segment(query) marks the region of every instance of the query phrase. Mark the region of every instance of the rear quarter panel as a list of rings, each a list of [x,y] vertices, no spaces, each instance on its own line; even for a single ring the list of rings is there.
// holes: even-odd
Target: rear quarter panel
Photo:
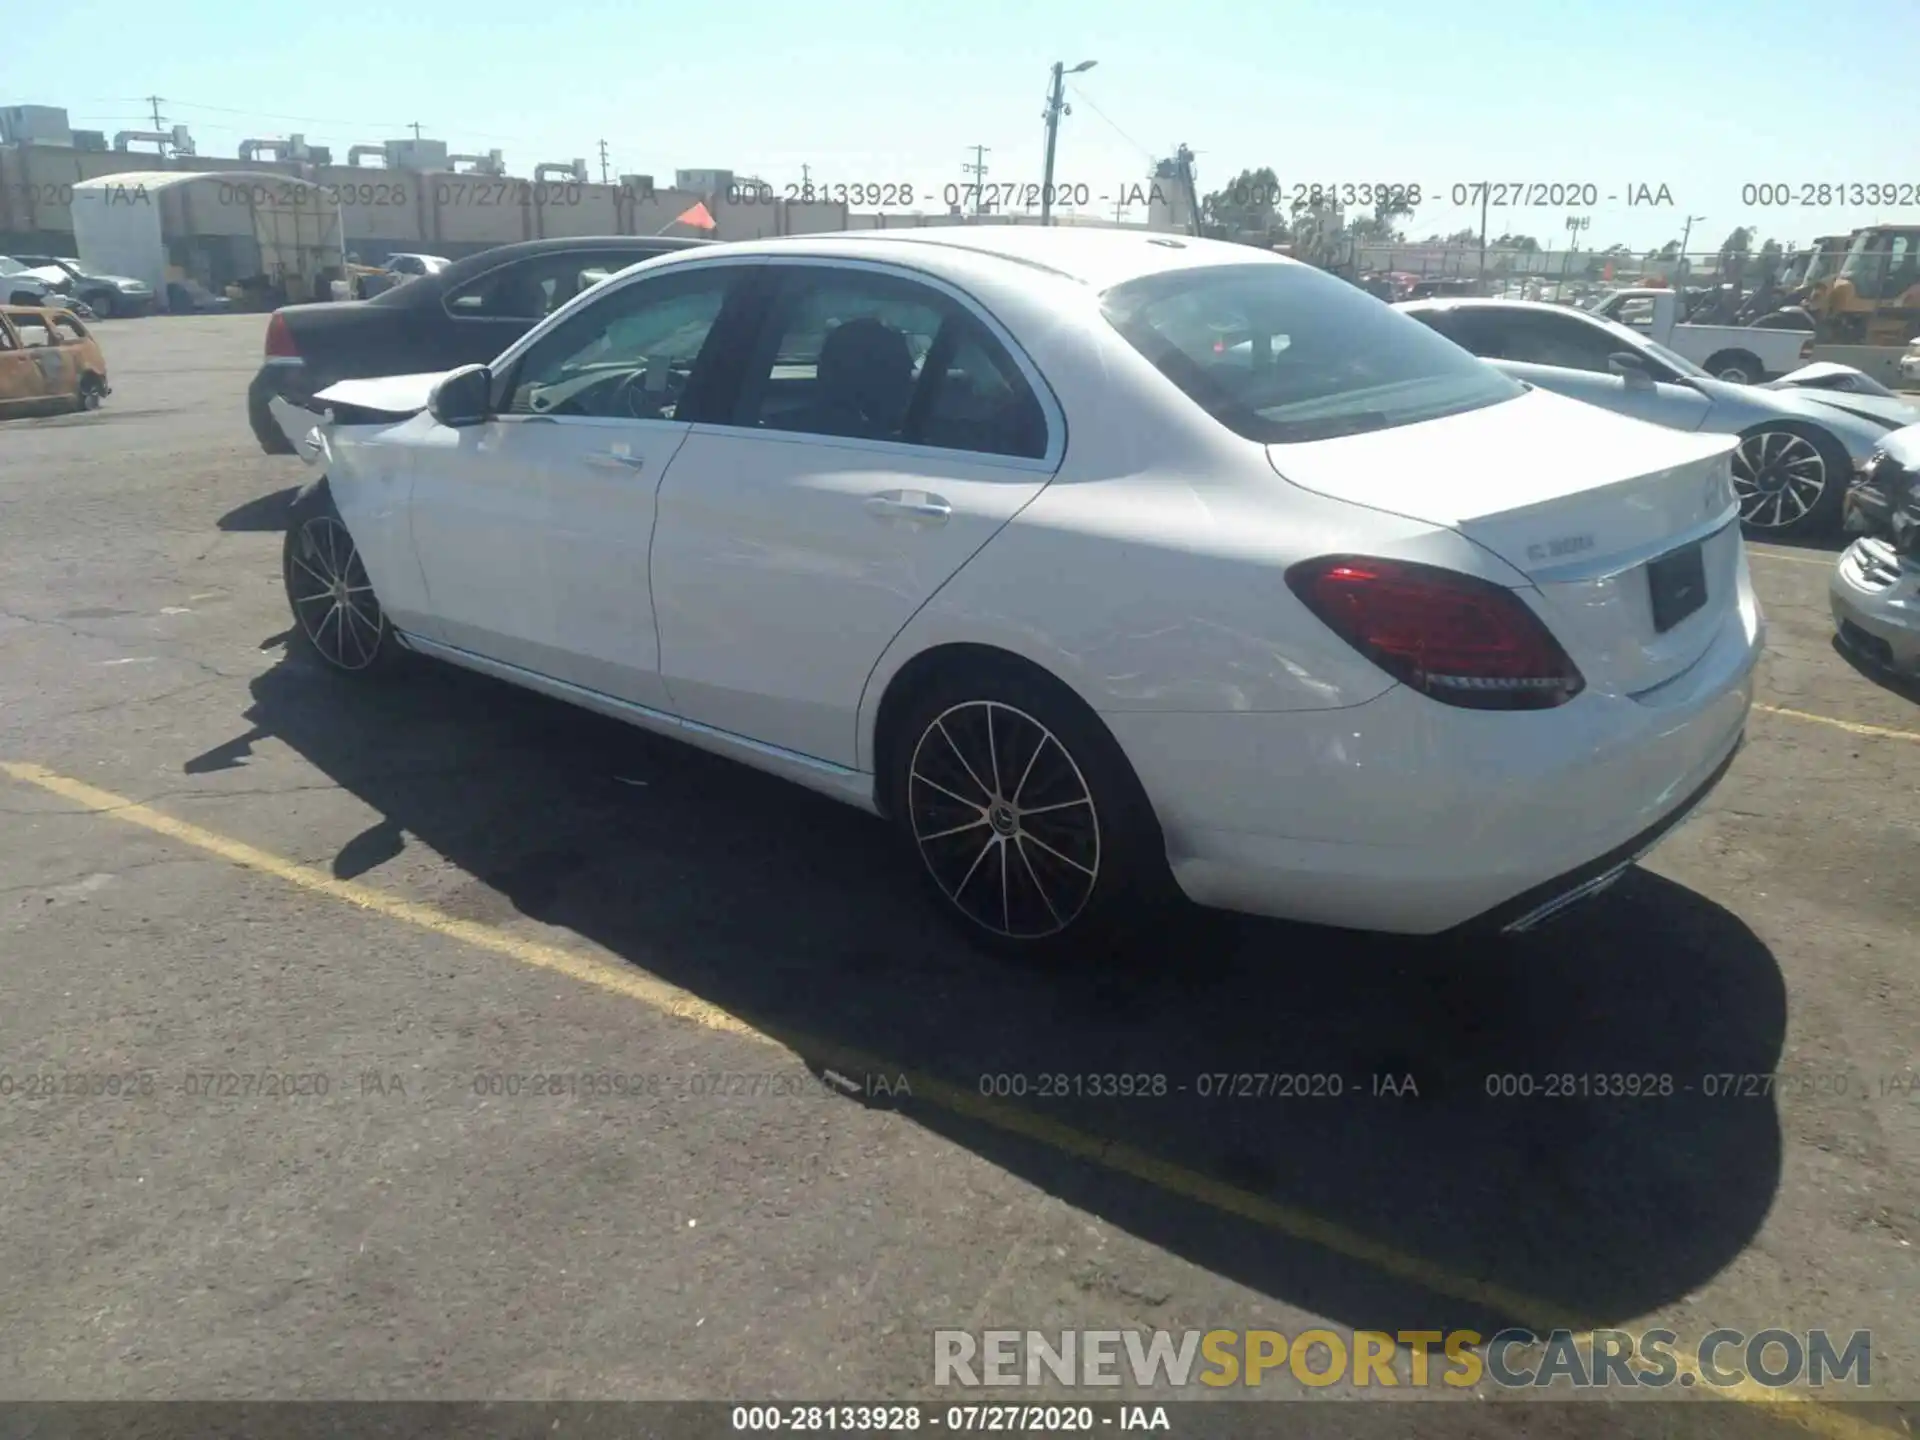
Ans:
[[[1304,491],[1276,474],[1263,449],[1210,419],[1103,322],[1082,329],[1061,320],[1058,298],[1044,312],[1021,318],[1010,301],[995,302],[1059,397],[1070,428],[1065,460],[1055,479],[910,619],[879,659],[863,695],[858,723],[857,764],[872,768],[876,716],[889,683],[917,656],[945,644],[984,644],[1016,654],[1061,680],[1097,712],[1311,712],[1363,704],[1395,684],[1317,620],[1284,583],[1288,565],[1322,554],[1359,552],[1442,565],[1510,585],[1525,583],[1517,571],[1449,529]]]

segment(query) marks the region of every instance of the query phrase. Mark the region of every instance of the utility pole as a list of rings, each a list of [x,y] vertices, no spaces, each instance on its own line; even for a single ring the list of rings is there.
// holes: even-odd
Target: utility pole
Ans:
[[[802,168],[803,175],[802,190],[803,195],[810,193],[811,189],[810,174],[810,168],[807,164],[803,163]]]
[[[1485,285],[1488,217],[1490,186],[1487,182],[1482,182],[1483,189],[1479,241],[1479,269],[1478,276],[1479,288],[1484,292]]]
[[[609,174],[608,143],[602,138],[598,143],[599,154],[603,185],[609,183]]]
[[[154,132],[159,133],[165,131],[165,122],[161,114],[160,108],[163,98],[156,95],[145,97],[151,108],[152,123]],[[169,148],[166,141],[162,140],[158,145],[159,153],[164,156]]]
[[[1678,259],[1677,276],[1680,282],[1680,288],[1684,288],[1684,284],[1688,269],[1688,253],[1687,249],[1693,224],[1698,221],[1703,221],[1709,217],[1689,215],[1685,219],[1682,242]]]
[[[1184,142],[1177,147],[1176,159],[1185,207],[1188,213],[1189,231],[1197,239],[1202,234],[1194,166],[1194,154]]]
[[[1046,128],[1045,151],[1040,224],[1051,225],[1052,188],[1059,121],[1062,115],[1072,113],[1064,99],[1064,75],[1085,72],[1098,62],[1084,61],[1069,69],[1061,62],[1055,62],[1051,68],[1051,81],[1047,106],[1043,114]]]
[[[974,195],[974,215],[978,218],[982,213],[983,180],[987,170],[984,160],[984,154],[990,152],[990,147],[978,145],[972,146],[975,158],[972,164],[963,164],[963,172],[972,176],[971,185]]]

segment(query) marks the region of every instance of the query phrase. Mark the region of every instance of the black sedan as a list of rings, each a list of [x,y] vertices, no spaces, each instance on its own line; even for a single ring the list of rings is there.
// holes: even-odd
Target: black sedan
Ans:
[[[14,256],[23,265],[36,269],[65,294],[89,308],[93,315],[102,319],[145,314],[152,308],[155,297],[150,285],[140,279],[94,272],[76,258],[38,255]]]
[[[416,276],[370,299],[290,305],[274,311],[267,328],[264,364],[248,389],[248,417],[256,437],[268,454],[292,453],[292,446],[268,407],[275,396],[307,409],[316,393],[341,380],[438,371],[490,361],[552,311],[607,275],[657,255],[713,242],[695,239],[616,236],[546,239],[501,246],[455,262],[435,273]]]

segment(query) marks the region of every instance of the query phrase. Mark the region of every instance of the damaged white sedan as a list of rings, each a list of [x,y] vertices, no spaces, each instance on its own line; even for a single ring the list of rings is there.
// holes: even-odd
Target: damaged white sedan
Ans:
[[[719,245],[628,269],[566,306],[485,368],[337,384],[309,448],[325,475],[297,501],[285,547],[286,584],[304,647],[337,672],[372,676],[412,652],[461,665],[722,753],[886,817],[912,850],[941,907],[983,943],[1029,954],[1117,942],[1171,900],[1384,931],[1523,930],[1608,883],[1709,793],[1740,746],[1762,634],[1729,474],[1733,439],[1668,432],[1525,386],[1341,281],[1288,260],[1214,242],[1073,229],[998,227],[872,232]]]

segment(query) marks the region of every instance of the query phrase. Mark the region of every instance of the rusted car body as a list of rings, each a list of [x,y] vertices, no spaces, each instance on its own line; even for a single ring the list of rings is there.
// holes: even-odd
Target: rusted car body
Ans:
[[[101,346],[85,325],[68,311],[0,305],[0,417],[37,412],[95,409],[111,391]]]

